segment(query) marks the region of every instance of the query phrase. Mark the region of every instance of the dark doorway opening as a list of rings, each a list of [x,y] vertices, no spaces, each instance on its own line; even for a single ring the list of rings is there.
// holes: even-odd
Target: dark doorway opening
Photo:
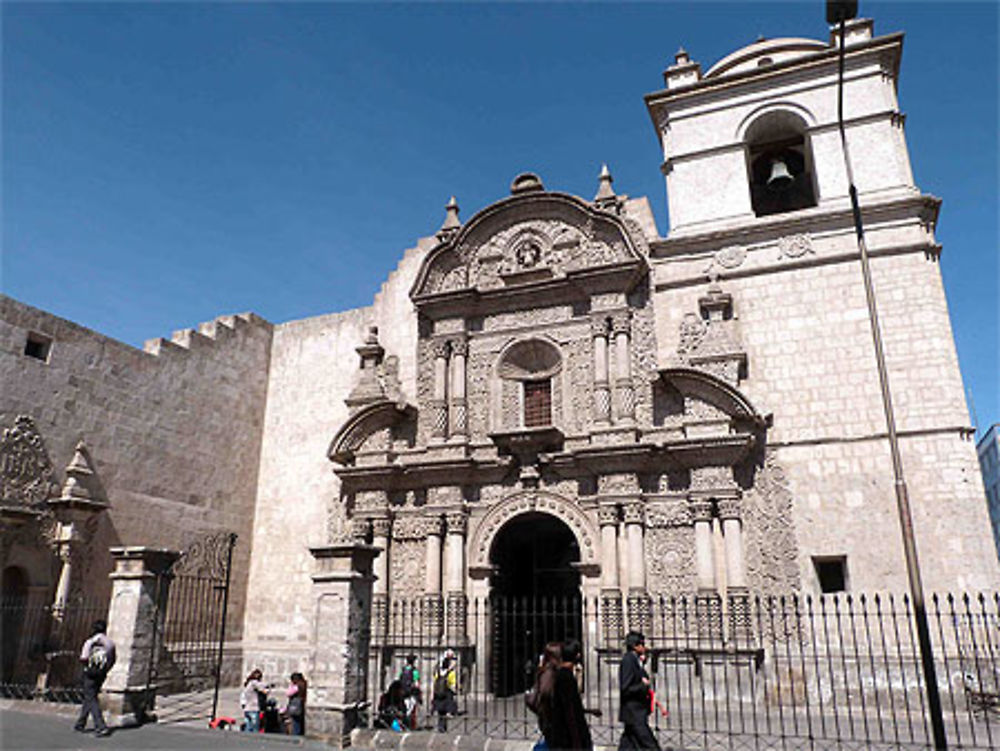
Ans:
[[[18,567],[12,566],[4,569],[2,575],[2,600],[0,600],[0,628],[2,628],[2,665],[0,665],[0,679],[4,685],[13,682],[19,659],[22,655],[21,632],[27,614],[26,610],[28,589],[28,580],[25,571]]]
[[[492,634],[491,665],[491,689],[497,696],[507,696],[525,691],[532,685],[539,655],[547,642],[582,638],[582,626],[579,564],[580,556],[578,542],[569,527],[556,517],[540,513],[529,513],[514,518],[501,528],[493,544],[491,556],[494,572],[491,581]]]

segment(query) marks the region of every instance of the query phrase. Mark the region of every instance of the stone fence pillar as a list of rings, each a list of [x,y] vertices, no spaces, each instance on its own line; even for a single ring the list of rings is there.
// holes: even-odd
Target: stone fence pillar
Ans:
[[[108,635],[116,644],[116,661],[102,688],[113,725],[141,723],[151,718],[155,703],[155,687],[150,685],[151,670],[159,656],[171,578],[170,568],[181,553],[177,551],[144,547],[114,547],[110,549],[116,566],[111,576],[112,591],[108,617]]]
[[[360,724],[359,714],[367,698],[368,666],[374,559],[381,551],[375,546],[355,544],[311,548],[316,570],[312,576],[315,620],[313,642],[315,646],[308,707],[308,734],[322,736],[339,749],[350,746],[350,732]]]

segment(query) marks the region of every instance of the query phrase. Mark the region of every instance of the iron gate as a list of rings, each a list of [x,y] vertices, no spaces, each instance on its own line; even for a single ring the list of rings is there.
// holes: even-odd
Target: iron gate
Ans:
[[[212,720],[216,717],[224,645],[233,549],[237,539],[236,533],[220,532],[201,538],[187,548],[164,576],[170,577],[169,586],[157,588],[167,603],[158,602],[154,622],[154,642],[149,673],[150,689],[160,696],[213,690]]]

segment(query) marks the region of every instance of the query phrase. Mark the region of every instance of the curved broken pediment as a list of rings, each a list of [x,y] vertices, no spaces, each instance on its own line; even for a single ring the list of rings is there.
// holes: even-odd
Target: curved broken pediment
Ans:
[[[727,417],[738,426],[750,428],[754,430],[767,427],[768,422],[741,391],[718,377],[699,369],[682,368],[670,368],[659,371],[659,379],[672,388],[687,400],[691,400],[705,404]]]
[[[385,452],[391,449],[393,437],[405,437],[408,433],[407,428],[415,426],[417,411],[412,405],[390,401],[382,401],[362,408],[344,423],[332,440],[327,453],[329,459],[342,465],[349,465],[354,463],[358,453],[364,449],[367,442],[373,437],[377,438],[378,447],[372,449]]]
[[[571,195],[538,190],[520,193],[491,205],[474,216],[457,232],[449,236],[426,256],[410,294],[417,304],[439,295],[463,291],[490,292],[513,288],[529,283],[564,278],[590,271],[627,265],[645,270],[644,239],[636,236],[623,219]]]

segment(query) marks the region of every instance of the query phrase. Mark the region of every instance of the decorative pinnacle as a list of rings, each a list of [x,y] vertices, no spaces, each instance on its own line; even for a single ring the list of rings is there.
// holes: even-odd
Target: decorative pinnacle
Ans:
[[[599,201],[614,199],[616,195],[612,186],[613,178],[606,164],[602,164],[602,168],[599,177],[599,188],[594,200]]]
[[[675,64],[679,65],[689,63],[690,59],[689,55],[683,47],[682,45],[675,54]]]
[[[453,195],[446,206],[446,217],[441,228],[442,231],[448,231],[458,229],[462,226],[459,217],[459,208],[456,199]]]

